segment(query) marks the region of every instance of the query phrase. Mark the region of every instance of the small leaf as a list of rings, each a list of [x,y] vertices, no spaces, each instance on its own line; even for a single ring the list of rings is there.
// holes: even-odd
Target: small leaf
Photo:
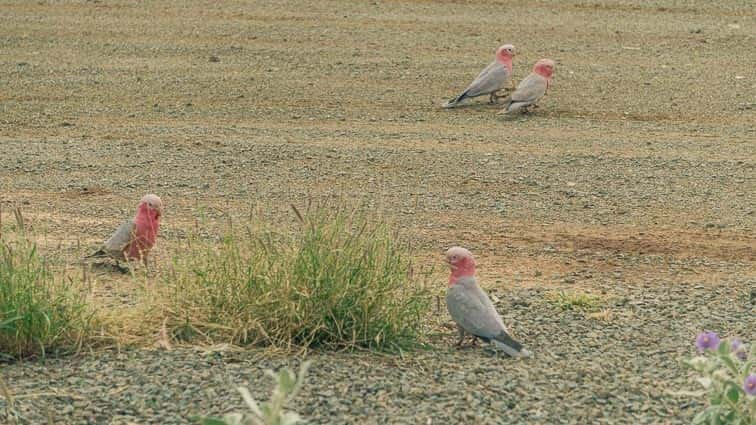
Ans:
[[[686,361],[684,363],[695,370],[699,371],[704,370],[708,362],[707,358],[703,356],[698,356]]]
[[[698,379],[697,377],[697,381],[706,389],[710,388],[712,382],[710,378],[703,377],[699,377]]]
[[[261,405],[261,409],[262,413],[261,417],[264,418],[268,418],[272,417],[274,412],[272,411],[270,403],[266,402]]]
[[[712,407],[712,411],[710,414],[709,419],[709,423],[712,425],[719,425],[719,411],[718,407],[716,408]]]
[[[223,419],[225,424],[228,425],[243,425],[244,423],[244,415],[240,413],[230,413],[225,415],[224,415]]]
[[[249,408],[252,412],[254,414],[259,417],[262,417],[262,413],[257,403],[252,396],[248,389],[244,387],[238,387],[237,389],[240,393],[245,402]]]
[[[730,344],[725,342],[726,341],[722,341],[718,347],[717,352],[720,356],[729,356],[730,350]]]
[[[296,381],[295,382],[295,377],[292,372],[287,369],[282,369],[279,373],[279,384],[282,390],[285,394],[289,394],[293,389],[295,385]]]
[[[710,395],[710,405],[711,405],[710,409],[714,409],[715,410],[719,408],[719,406],[722,402],[722,397],[721,393],[714,393]]]
[[[732,358],[730,354],[721,357],[721,358],[724,363],[734,374],[738,374],[739,372],[737,365],[735,363]]]
[[[281,416],[281,425],[293,425],[297,423],[301,422],[301,418],[297,413],[293,412],[284,412]]]
[[[693,425],[696,425],[705,423],[709,420],[710,413],[708,409],[700,412],[695,416],[692,422]]]
[[[744,380],[746,378],[752,369],[754,365],[754,360],[751,359],[744,363],[744,364],[741,370],[741,374]]]
[[[725,383],[728,387],[726,394],[727,398],[734,403],[737,403],[740,398],[740,393],[745,391],[741,388],[735,381],[729,380]]]
[[[0,321],[0,329],[1,329],[14,322],[22,318],[22,316],[17,316],[2,321],[1,323]],[[8,329],[11,329],[9,326]]]

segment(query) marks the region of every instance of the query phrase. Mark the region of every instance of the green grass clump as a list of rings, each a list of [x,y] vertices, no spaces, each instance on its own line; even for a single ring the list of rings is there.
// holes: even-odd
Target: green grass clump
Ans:
[[[388,350],[405,348],[415,344],[429,299],[425,284],[414,279],[408,253],[397,241],[389,226],[380,222],[372,224],[364,217],[352,212],[319,209],[304,217],[295,210],[301,228],[293,234],[276,233],[255,222],[227,231],[216,244],[193,237],[174,259],[171,270],[164,274],[159,287],[150,288],[150,296],[161,311],[161,322],[173,339],[202,339],[208,343],[255,344],[287,347],[366,348]]]
[[[573,292],[559,291],[550,293],[547,296],[547,301],[554,306],[562,310],[596,311],[601,307],[602,301],[600,297],[590,294]]]
[[[16,216],[18,223],[13,233],[0,231],[0,358],[19,358],[38,355],[43,356],[50,351],[74,347],[88,327],[90,318],[84,297],[76,288],[73,280],[62,277],[57,277],[39,253],[36,245],[25,232],[20,212],[16,210]]]

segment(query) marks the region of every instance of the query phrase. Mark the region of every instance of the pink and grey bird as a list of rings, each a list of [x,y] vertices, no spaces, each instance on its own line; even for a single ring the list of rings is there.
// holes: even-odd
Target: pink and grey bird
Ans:
[[[510,113],[522,110],[524,112],[530,107],[536,105],[539,100],[545,95],[551,83],[551,78],[553,74],[555,65],[554,61],[549,59],[541,59],[535,64],[532,72],[524,79],[520,83],[516,89],[505,101],[505,106],[500,113]]]
[[[498,48],[496,52],[494,61],[484,68],[469,86],[459,95],[443,104],[442,107],[447,108],[452,108],[457,106],[463,101],[469,98],[486,95],[490,95],[489,100],[492,104],[500,97],[496,93],[505,87],[510,80],[512,75],[512,60],[515,53],[514,46],[510,44],[505,44]]]
[[[452,247],[446,251],[445,256],[451,270],[446,300],[448,310],[458,329],[459,335],[457,345],[461,345],[466,334],[493,344],[498,349],[513,357],[528,357],[532,354],[509,335],[501,318],[487,294],[478,285],[475,276],[475,261],[470,251],[461,247]]]
[[[149,194],[143,197],[138,205],[136,214],[134,218],[123,223],[117,229],[98,251],[88,257],[111,257],[117,260],[142,260],[146,265],[148,255],[155,244],[159,229],[160,219],[163,213],[163,203],[157,195]]]

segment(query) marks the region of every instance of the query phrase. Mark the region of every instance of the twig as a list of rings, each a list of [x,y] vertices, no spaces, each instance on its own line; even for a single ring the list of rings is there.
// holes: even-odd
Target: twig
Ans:
[[[17,423],[14,406],[14,399],[1,375],[0,378],[0,391],[5,399],[6,401],[6,419],[11,420],[15,423]]]
[[[15,210],[14,208],[14,213],[17,223],[19,227],[19,231],[24,234],[25,228],[22,213],[21,208],[20,206],[16,206]]]
[[[292,208],[295,214],[301,223],[305,223],[305,221],[303,217],[294,204],[291,204],[291,208]]]

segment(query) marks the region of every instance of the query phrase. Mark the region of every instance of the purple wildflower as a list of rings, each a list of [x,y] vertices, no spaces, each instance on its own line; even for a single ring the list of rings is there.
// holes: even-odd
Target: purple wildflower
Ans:
[[[719,347],[720,343],[720,339],[716,333],[712,332],[701,332],[696,339],[696,346],[699,351],[704,351],[708,349],[715,350]]]
[[[756,395],[756,374],[750,374],[745,380],[743,388],[746,393],[753,396]]]
[[[744,361],[747,359],[747,355],[745,347],[742,343],[740,339],[736,338],[733,338],[730,343],[731,352],[735,353],[735,356],[742,361]]]

